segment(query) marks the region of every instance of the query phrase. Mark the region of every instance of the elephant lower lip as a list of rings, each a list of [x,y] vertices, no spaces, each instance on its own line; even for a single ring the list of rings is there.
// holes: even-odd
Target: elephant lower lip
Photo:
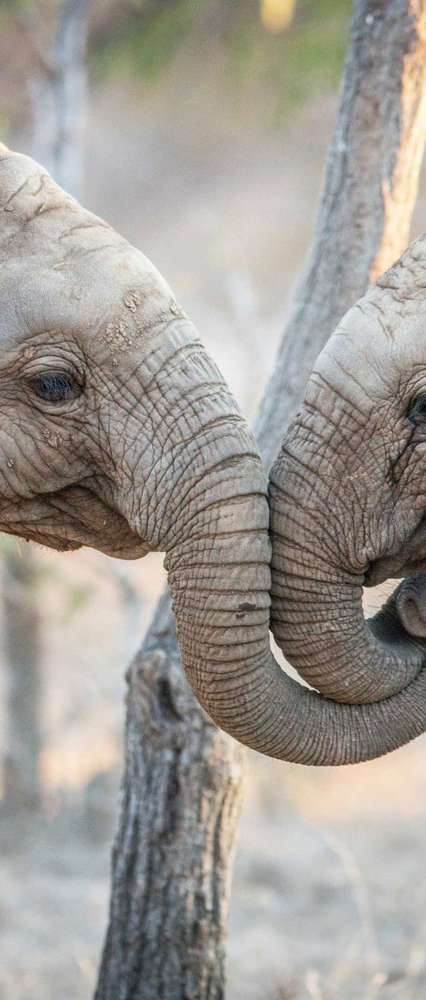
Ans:
[[[387,557],[371,563],[364,579],[363,586],[367,588],[375,587],[385,582],[390,579],[396,580],[400,580],[413,575],[426,568],[426,561],[416,560],[406,561],[396,557]]]
[[[404,560],[396,558],[384,558],[371,563],[368,570],[365,575],[363,586],[369,588],[377,586],[385,582],[390,579],[400,580],[426,570],[426,558],[420,559]]]
[[[12,530],[10,531],[6,528],[2,526],[2,532],[5,534],[10,534],[16,537],[21,536],[25,541],[32,542],[51,549],[62,552],[67,551],[75,551],[81,548],[83,544],[69,539],[65,539],[44,533],[28,530],[22,533]]]
[[[377,560],[379,561],[371,563],[364,577],[363,586],[367,588],[374,587],[386,581],[389,577],[394,575],[389,570],[382,565],[381,566],[382,560]]]

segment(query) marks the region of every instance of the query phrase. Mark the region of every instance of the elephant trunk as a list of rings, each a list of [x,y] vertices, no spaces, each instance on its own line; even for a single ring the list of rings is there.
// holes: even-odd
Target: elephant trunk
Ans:
[[[161,544],[166,548],[166,562],[184,667],[196,695],[213,720],[242,743],[272,757],[313,765],[333,765],[358,762],[383,754],[412,738],[426,728],[426,693],[425,689],[423,718],[404,710],[404,698],[418,682],[426,686],[424,671],[404,693],[372,705],[338,704],[292,680],[277,664],[269,648],[270,550],[265,475],[252,437],[223,383],[218,384],[216,368],[208,385],[205,380],[210,363],[205,358],[191,360],[191,386],[195,369],[203,379],[203,405],[192,406],[199,424],[197,432],[185,441],[185,474],[177,478],[176,487],[165,503]],[[169,426],[179,428],[181,416],[178,412]],[[180,465],[177,451],[172,460],[176,471]]]
[[[379,615],[368,621],[364,618],[362,603],[363,572],[353,571],[343,559],[341,540],[343,525],[335,522],[330,500],[327,507],[320,493],[319,481],[300,460],[289,438],[289,444],[276,462],[271,477],[270,495],[273,548],[272,569],[272,629],[275,638],[296,670],[312,687],[335,701],[358,704],[380,701],[402,691],[416,678],[424,664],[424,651],[404,627],[403,600],[391,599]]]

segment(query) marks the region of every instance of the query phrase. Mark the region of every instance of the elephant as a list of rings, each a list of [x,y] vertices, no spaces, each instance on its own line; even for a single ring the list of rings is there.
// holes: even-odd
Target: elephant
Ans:
[[[136,559],[155,549],[164,551],[185,674],[202,706],[215,722],[242,743],[271,756],[300,763],[341,764],[375,756],[402,742],[399,701],[424,682],[422,640],[413,639],[409,655],[402,658],[399,615],[385,608],[369,646],[386,646],[380,635],[392,613],[399,626],[390,658],[399,687],[410,681],[407,692],[359,704],[356,668],[347,683],[333,688],[334,669],[318,672],[317,692],[296,682],[279,667],[270,650],[271,552],[266,474],[254,439],[220,372],[205,350],[192,324],[153,264],[106,223],[80,206],[33,160],[0,145],[0,351],[0,530],[64,551],[87,545],[118,558]],[[302,464],[300,458],[287,461],[288,449],[304,447],[309,433],[299,419],[272,474],[274,623],[282,626],[298,585],[298,528],[289,542],[289,554],[282,556],[282,531],[294,521],[293,495]],[[324,624],[313,600],[312,627],[305,626],[305,609],[296,610],[306,648],[316,645]],[[401,708],[404,740],[426,728],[426,709],[408,719],[405,701]],[[328,560],[324,602],[331,601],[340,582],[338,569]],[[368,552],[352,549],[349,534],[345,541],[360,582]],[[380,554],[388,556],[410,532],[400,527],[389,545],[384,536]],[[327,643],[337,627],[345,629],[345,604],[342,621],[333,612],[328,621]],[[318,543],[327,554],[331,529],[318,526]],[[296,566],[297,578],[289,600],[282,592]],[[408,311],[402,292],[394,307],[398,319]],[[411,532],[422,518],[413,503],[409,511]],[[380,329],[382,320],[373,299],[369,307]],[[389,467],[393,480],[399,476],[397,454]],[[303,517],[311,517],[311,483]],[[342,585],[350,592],[352,576],[347,568]],[[339,458],[336,469],[345,478],[347,465]],[[393,295],[379,285],[376,297]],[[310,579],[322,583],[322,567]],[[333,393],[330,389],[327,405],[332,413]],[[319,642],[316,661],[325,659]],[[354,315],[364,317],[364,307],[358,306]]]
[[[271,627],[277,641],[301,677],[327,698],[359,708],[357,740],[360,760],[375,756],[374,745],[385,753],[424,731],[426,719],[426,352],[426,236],[415,240],[402,256],[345,315],[318,358],[307,385],[303,403],[288,430],[271,474],[272,592]],[[379,584],[390,578],[403,579],[377,616],[365,621],[361,602],[362,588]],[[371,709],[378,711],[372,729]]]

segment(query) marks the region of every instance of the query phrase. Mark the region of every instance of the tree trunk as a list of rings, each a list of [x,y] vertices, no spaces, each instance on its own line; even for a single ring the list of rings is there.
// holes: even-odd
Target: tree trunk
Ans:
[[[4,556],[3,577],[4,654],[8,669],[8,689],[6,715],[7,721],[7,750],[3,767],[4,794],[5,804],[13,803],[13,807],[34,809],[40,805],[41,797],[39,766],[39,756],[41,745],[40,722],[40,658],[41,628],[37,590],[38,575],[37,562],[29,546],[22,552],[22,545],[11,538]]]
[[[228,907],[230,859],[241,803],[243,763],[243,751],[206,719],[186,682],[181,666],[167,594],[160,603],[142,652],[130,667],[126,751],[126,776],[123,787],[120,827],[113,856],[114,882],[109,926],[96,997],[103,1000],[171,1000],[175,998],[216,1000],[223,995],[224,971],[224,934]]]
[[[8,745],[3,768],[6,799],[18,806],[39,806],[41,799],[41,787],[39,769],[39,755],[41,747],[40,722],[41,665],[40,654],[40,617],[38,611],[37,580],[37,557],[36,552],[9,538],[5,551],[2,577],[5,655],[9,681],[9,694],[7,707]],[[59,6],[51,46],[43,56],[39,75],[28,82],[32,103],[34,155],[42,161],[58,183],[78,197],[80,193],[83,147],[80,134],[85,120],[86,75],[85,52],[87,32],[87,14],[90,0],[65,0]],[[26,10],[24,26],[31,35],[31,43],[37,45],[38,15]]]
[[[78,198],[82,196],[84,136],[86,122],[87,102],[87,79],[86,50],[88,26],[88,16],[91,0],[62,0],[57,10],[55,27],[51,43],[41,62],[40,72],[29,80],[33,123],[33,154],[49,171],[58,184]],[[24,12],[26,29],[36,34],[38,16],[30,11]]]
[[[126,755],[120,823],[113,855],[110,919],[95,1000],[218,1000],[224,996],[224,939],[233,841],[241,799],[241,748],[209,723],[191,694],[182,672],[169,606],[164,602],[129,673]],[[338,120],[328,158],[323,196],[313,244],[272,376],[255,427],[267,464],[272,461],[289,418],[299,402],[313,361],[343,313],[364,290],[370,278],[394,259],[406,245],[423,149],[425,118],[425,60],[423,42],[426,0],[355,0],[350,46],[347,58]]]

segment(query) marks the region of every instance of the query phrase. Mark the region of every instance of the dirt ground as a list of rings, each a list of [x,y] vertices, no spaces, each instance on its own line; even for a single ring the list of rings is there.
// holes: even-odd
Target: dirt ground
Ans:
[[[87,204],[107,217],[157,263],[190,313],[249,416],[253,413],[272,363],[290,292],[312,231],[325,150],[335,114],[335,99],[316,100],[274,132],[263,128],[260,113],[236,119],[213,85],[207,100],[171,77],[165,92],[152,89],[148,99],[124,83],[94,96],[89,132]],[[426,997],[426,899],[425,858],[426,793],[426,737],[385,759],[355,768],[311,770],[250,757],[245,808],[241,824],[231,905],[228,970],[228,1000],[419,1000]],[[43,774],[46,788],[45,816],[29,825],[5,815],[0,830],[0,1000],[87,1000],[91,995],[106,921],[110,846],[116,811],[124,695],[123,668],[138,644],[164,580],[159,556],[123,567],[89,552],[73,556],[39,555],[46,572],[41,588],[44,628]],[[5,700],[7,681],[5,668],[0,675],[0,731],[7,746]],[[415,226],[418,232],[425,216],[426,186],[423,180]]]

